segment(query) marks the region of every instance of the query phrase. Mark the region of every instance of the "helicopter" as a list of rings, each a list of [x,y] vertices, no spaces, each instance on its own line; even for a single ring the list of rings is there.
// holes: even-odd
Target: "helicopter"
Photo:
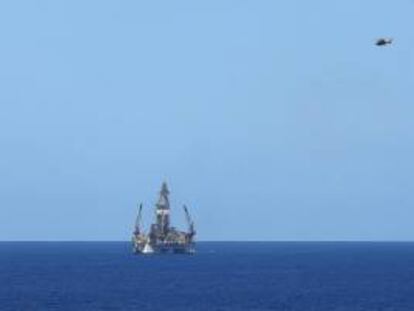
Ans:
[[[376,46],[384,46],[389,45],[393,43],[393,39],[391,38],[378,38],[376,41]]]

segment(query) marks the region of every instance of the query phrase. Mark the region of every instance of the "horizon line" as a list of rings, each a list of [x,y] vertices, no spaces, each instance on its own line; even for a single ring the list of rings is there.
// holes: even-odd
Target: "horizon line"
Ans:
[[[414,243],[414,240],[346,240],[343,239],[339,240],[199,240],[195,243],[360,243]],[[128,240],[0,240],[0,243],[132,243]]]

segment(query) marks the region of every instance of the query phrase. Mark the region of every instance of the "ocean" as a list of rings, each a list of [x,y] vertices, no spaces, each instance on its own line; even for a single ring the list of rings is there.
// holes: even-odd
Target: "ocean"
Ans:
[[[287,310],[314,311],[353,310],[414,310],[414,243],[334,242],[198,242],[196,255],[156,255],[144,257],[131,254],[130,243],[122,242],[1,242],[0,247],[0,310],[139,310],[188,311]]]

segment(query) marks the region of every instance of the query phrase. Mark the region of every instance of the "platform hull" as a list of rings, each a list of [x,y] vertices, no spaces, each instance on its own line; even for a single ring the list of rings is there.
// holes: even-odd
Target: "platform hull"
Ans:
[[[182,245],[172,244],[166,244],[150,245],[148,244],[144,245],[140,245],[134,244],[133,249],[134,253],[137,254],[143,255],[160,254],[194,254],[195,252],[195,244],[186,244]]]

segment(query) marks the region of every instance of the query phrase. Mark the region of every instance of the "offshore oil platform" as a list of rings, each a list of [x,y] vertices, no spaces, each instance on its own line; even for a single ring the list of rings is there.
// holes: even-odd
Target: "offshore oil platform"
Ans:
[[[158,201],[155,206],[155,222],[151,226],[148,234],[144,233],[141,226],[143,205],[140,204],[135,224],[135,228],[132,239],[133,248],[133,252],[137,254],[170,253],[176,253],[193,254],[195,251],[195,244],[194,240],[195,234],[194,224],[187,208],[185,205],[183,206],[188,226],[188,231],[186,232],[177,230],[175,227],[170,226],[170,214],[169,191],[165,181],[162,185]]]

